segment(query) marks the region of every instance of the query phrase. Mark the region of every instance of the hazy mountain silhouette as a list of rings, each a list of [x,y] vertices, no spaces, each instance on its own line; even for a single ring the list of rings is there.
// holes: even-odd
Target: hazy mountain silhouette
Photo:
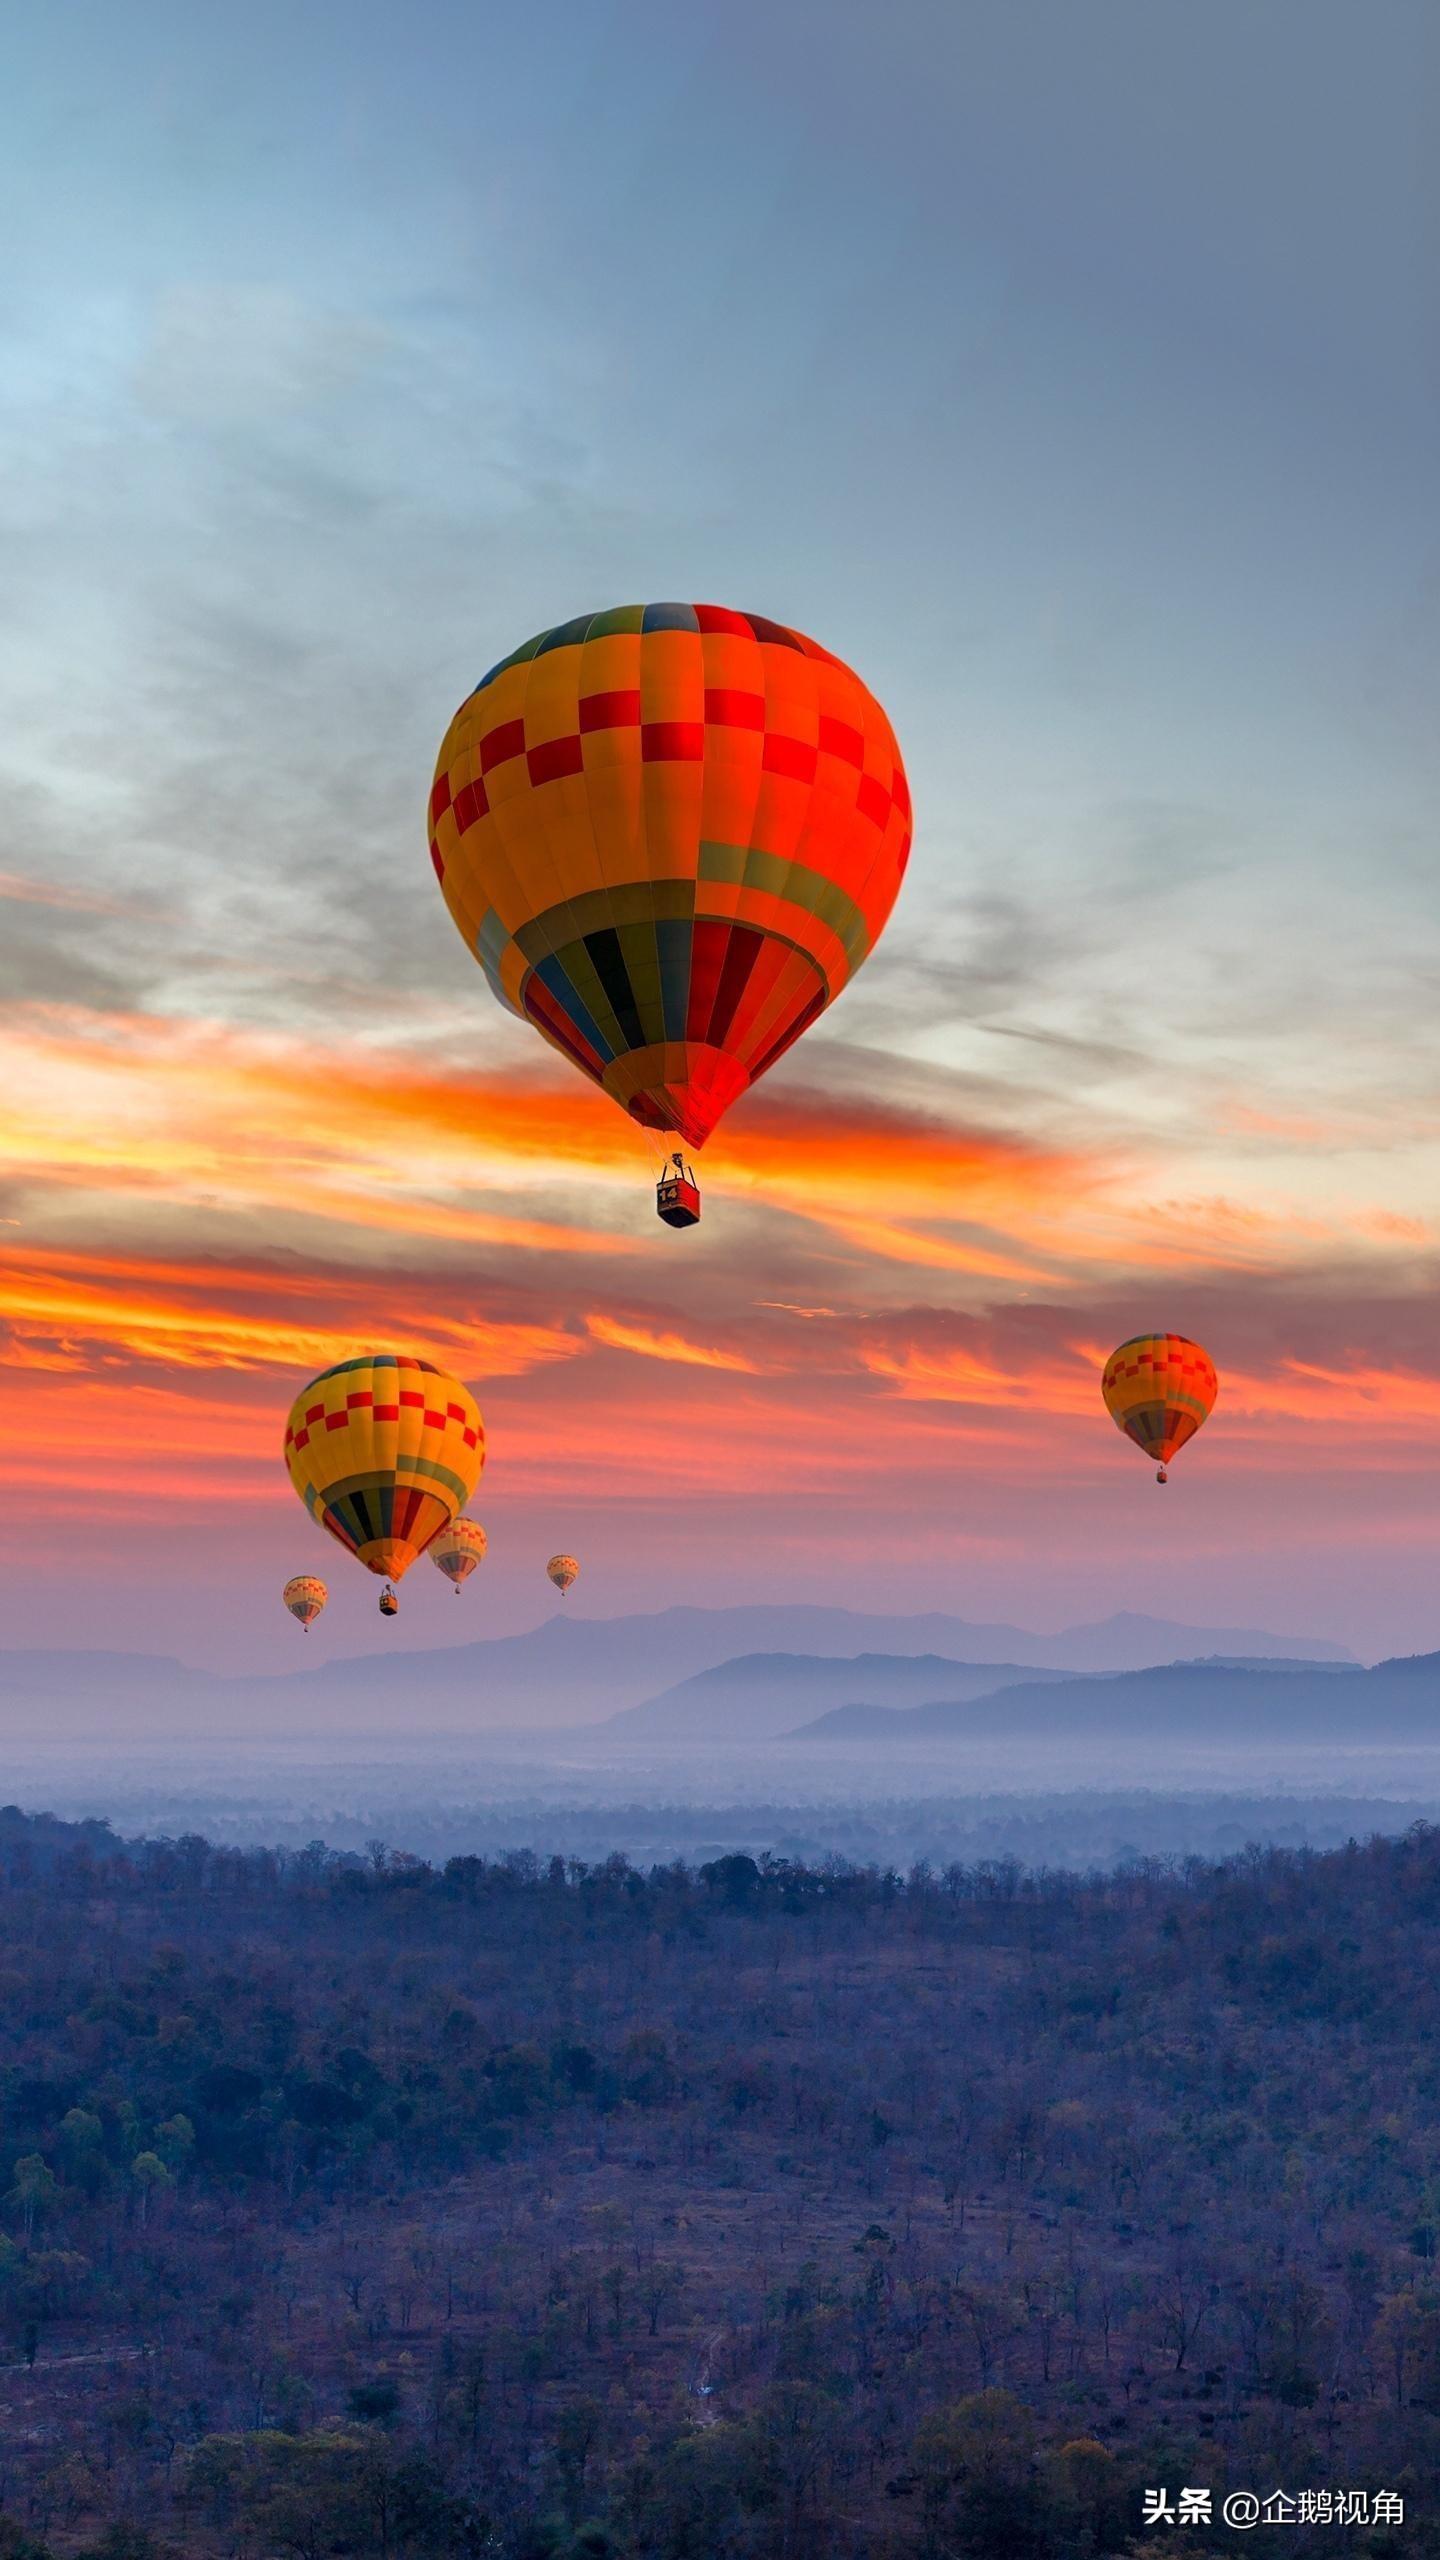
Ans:
[[[859,1712],[873,1715],[882,1730],[896,1710],[911,1710],[942,1692],[948,1701],[972,1701],[1010,1685],[1074,1681],[1071,1674],[1015,1664],[968,1664],[929,1654],[910,1657],[872,1652],[845,1659],[767,1653],[743,1656],[705,1671],[606,1721],[603,1733],[619,1742],[775,1737],[794,1730],[797,1717],[859,1693],[872,1703]]]
[[[901,1709],[870,1700],[845,1703],[788,1733],[788,1740],[893,1746],[906,1741],[989,1741],[1131,1736],[1192,1746],[1217,1741],[1373,1743],[1379,1741],[1440,1742],[1440,1653],[1385,1661],[1373,1669],[1295,1661],[1179,1663],[1114,1677],[1014,1684],[979,1696],[954,1694]]]
[[[913,1616],[765,1604],[591,1619],[561,1610],[528,1633],[421,1651],[397,1649],[383,1638],[368,1652],[262,1677],[236,1677],[191,1669],[172,1657],[63,1650],[0,1653],[0,1732],[42,1731],[50,1738],[85,1734],[284,1736],[418,1732],[478,1734],[591,1726],[740,1657],[763,1653],[850,1661],[867,1652],[908,1659],[928,1654],[963,1669],[983,1668],[993,1675],[1124,1671],[1207,1652],[1345,1661],[1344,1649],[1326,1641],[1223,1628],[1205,1630],[1128,1613],[1045,1637],[931,1611]],[[796,1698],[784,1721],[856,1697],[854,1677],[846,1687]],[[912,1687],[902,1703],[921,1703]]]

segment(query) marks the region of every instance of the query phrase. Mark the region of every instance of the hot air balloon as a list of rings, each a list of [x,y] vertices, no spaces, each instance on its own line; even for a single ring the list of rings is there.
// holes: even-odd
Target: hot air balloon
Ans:
[[[563,1598],[578,1577],[580,1568],[577,1559],[571,1555],[562,1553],[552,1556],[546,1567],[547,1575]]]
[[[295,1400],[285,1434],[285,1457],[293,1485],[313,1517],[372,1572],[388,1581],[379,1605],[391,1617],[399,1606],[387,1585],[399,1580],[441,1529],[447,1528],[474,1492],[484,1461],[484,1431],[480,1412],[467,1388],[431,1363],[404,1354],[372,1353],[336,1365],[312,1381]]]
[[[1207,1353],[1198,1344],[1176,1333],[1137,1336],[1121,1345],[1106,1364],[1101,1385],[1105,1403],[1117,1427],[1158,1463],[1157,1482],[1166,1483],[1169,1460],[1199,1429],[1211,1411],[1217,1392],[1217,1373]]]
[[[325,1608],[328,1597],[327,1587],[323,1580],[311,1575],[300,1575],[291,1578],[283,1588],[282,1597],[283,1605],[300,1623],[304,1632],[308,1633],[309,1627]]]
[[[431,1560],[453,1583],[458,1597],[460,1587],[484,1558],[488,1543],[485,1529],[478,1523],[462,1515],[437,1534],[428,1550]]]
[[[442,744],[429,809],[430,852],[450,913],[496,995],[645,1127],[699,1150],[729,1105],[775,1063],[845,986],[883,931],[903,877],[911,842],[911,800],[888,717],[851,669],[806,637],[772,620],[715,606],[662,602],[582,616],[540,634],[492,668],[456,714]],[[694,1224],[700,1199],[688,1166],[665,1174],[667,1223]]]

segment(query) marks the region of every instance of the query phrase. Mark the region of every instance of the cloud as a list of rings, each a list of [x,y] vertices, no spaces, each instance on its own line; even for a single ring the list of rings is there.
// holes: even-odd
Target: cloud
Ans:
[[[1093,1419],[1096,1399],[1097,1362],[1078,1347],[1070,1364],[1054,1356],[1027,1369],[998,1367],[974,1350],[958,1347],[943,1349],[908,1343],[896,1348],[879,1341],[860,1342],[860,1362],[871,1375],[891,1385],[897,1395],[911,1400],[997,1408],[1008,1411],[1035,1410],[1050,1415],[1083,1412]]]
[[[1274,1279],[1242,1287],[1213,1281],[1186,1292],[1172,1315],[1177,1328],[1204,1342],[1217,1361],[1221,1387],[1204,1446],[1207,1463],[1286,1472],[1297,1466],[1304,1447],[1321,1463],[1423,1463],[1422,1434],[1440,1414],[1440,1328],[1428,1297],[1360,1298],[1339,1287],[1326,1296]],[[868,1317],[845,1326],[840,1338],[857,1364],[901,1401],[1009,1414],[1020,1439],[1038,1418],[1066,1449],[1097,1454],[1096,1423],[1103,1420],[1098,1380],[1108,1354],[1134,1325],[1135,1301],[1001,1308],[979,1318],[925,1308]]]
[[[585,1318],[590,1338],[606,1346],[664,1362],[755,1376],[764,1374],[760,1365],[741,1352],[698,1343],[672,1332],[654,1332],[641,1325],[627,1323],[615,1317],[592,1313]]]
[[[344,1062],[297,1039],[232,1032],[221,1025],[40,1006],[0,1027],[0,1066],[11,1103],[0,1143],[0,1164],[39,1193],[137,1194],[164,1203],[168,1214],[219,1204],[238,1214],[268,1208],[285,1222],[553,1252],[626,1253],[632,1241],[607,1234],[593,1214],[576,1222],[534,1214],[537,1173],[558,1191],[561,1165],[596,1160],[593,1124],[550,1092],[530,1093],[500,1079],[441,1077],[406,1059],[354,1053]]]
[[[130,1232],[206,1227],[218,1246],[229,1222],[265,1217],[271,1239],[326,1265],[348,1254],[365,1266],[422,1244],[449,1269],[467,1254],[613,1263],[677,1273],[673,1247],[654,1233],[647,1149],[609,1102],[530,1042],[513,1068],[460,1067],[372,1037],[339,1050],[301,1034],[81,1006],[38,1005],[0,1019],[0,1071],[7,1095],[0,1173],[50,1235],[101,1212]],[[1016,1132],[950,1117],[907,1094],[821,1090],[796,1078],[746,1097],[703,1160],[708,1212],[687,1283],[717,1321],[756,1253],[794,1306],[862,1304],[892,1296],[922,1272],[938,1297],[976,1306],[1026,1293],[1059,1301],[1131,1271],[1193,1284],[1208,1274],[1390,1271],[1401,1287],[1426,1253],[1430,1230],[1410,1209],[1408,1159],[1356,1159],[1352,1177],[1374,1188],[1348,1195],[1332,1177],[1285,1197],[1268,1156],[1255,1156],[1242,1194],[1177,1189],[1168,1150],[1041,1147]]]
[[[923,1306],[812,1317],[797,1329],[784,1309],[760,1308],[705,1335],[681,1331],[636,1304],[588,1305],[577,1317],[546,1267],[478,1291],[461,1275],[379,1264],[360,1271],[285,1255],[188,1259],[0,1244],[0,1366],[61,1382],[79,1375],[154,1385],[189,1374],[202,1407],[223,1378],[276,1377],[272,1410],[304,1375],[381,1342],[415,1349],[527,1410],[526,1450],[573,1449],[595,1432],[610,1437],[619,1474],[633,1475],[659,1446],[648,1415],[591,1355],[602,1350],[664,1363],[688,1374],[666,1393],[663,1415],[713,1410],[724,1449],[738,1432],[791,1431],[802,1411],[816,1416],[820,1443],[853,1427],[870,1445],[861,1467],[892,1465],[897,1429],[912,1455],[969,1442],[1022,1458],[1039,1430],[1088,1468],[1109,1453],[1097,1381],[1108,1351],[1134,1321],[1134,1300],[999,1305],[980,1315]],[[1296,1435],[1311,1435],[1317,1449],[1409,1444],[1440,1412],[1440,1331],[1404,1299],[1301,1299],[1279,1282],[1254,1295],[1212,1281],[1169,1311],[1217,1356],[1222,1388],[1206,1450],[1245,1443],[1246,1463],[1292,1462]],[[712,1452],[702,1470],[708,1483],[742,1481],[739,1465]]]
[[[33,879],[0,870],[0,901],[37,905],[62,911],[107,915],[136,912],[135,908],[115,899],[57,882]]]
[[[104,1368],[312,1372],[383,1343],[415,1350],[476,1379],[515,1375],[546,1361],[574,1358],[584,1337],[558,1323],[503,1319],[474,1307],[439,1305],[411,1275],[296,1268],[262,1263],[191,1264],[82,1252],[36,1252],[0,1245],[0,1365],[72,1371]]]
[[[213,1526],[233,1507],[279,1506],[286,1489],[280,1452],[283,1412],[260,1400],[235,1402],[206,1391],[195,1381],[168,1387],[124,1377],[90,1376],[78,1395],[68,1383],[41,1374],[7,1373],[6,1410],[15,1438],[13,1482],[24,1504],[27,1536],[38,1539],[52,1571],[63,1531],[94,1523],[97,1543],[86,1545],[91,1570],[102,1563],[98,1538],[105,1525],[181,1530],[201,1519]],[[146,1579],[158,1579],[153,1563]]]
[[[0,1003],[45,1001],[106,1011],[123,1011],[133,1004],[140,990],[136,977],[121,964],[111,965],[97,946],[80,938],[72,929],[61,935],[34,921],[34,909],[27,905],[19,918],[7,914],[4,930],[0,937]]]
[[[373,318],[318,309],[290,290],[272,285],[191,285],[170,288],[154,308],[147,341],[136,368],[135,385],[142,404],[157,415],[209,424],[262,420],[331,401],[389,353],[391,341]]]

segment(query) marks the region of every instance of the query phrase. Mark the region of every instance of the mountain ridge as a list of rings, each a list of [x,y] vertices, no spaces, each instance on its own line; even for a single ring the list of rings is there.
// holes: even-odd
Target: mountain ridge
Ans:
[[[396,1651],[380,1644],[363,1653],[297,1661],[293,1669],[245,1675],[187,1665],[176,1656],[67,1648],[0,1650],[0,1733],[19,1730],[26,1717],[75,1735],[143,1723],[159,1738],[199,1723],[214,1733],[353,1736],[402,1730],[490,1735],[592,1731],[692,1678],[759,1651],[838,1663],[881,1651],[902,1662],[929,1653],[961,1670],[1072,1677],[1141,1667],[1203,1649],[1345,1661],[1345,1649],[1322,1638],[1280,1638],[1259,1630],[1193,1627],[1128,1611],[1044,1636],[933,1611],[910,1615],[764,1603],[709,1610],[684,1607],[598,1619],[560,1611],[519,1635],[472,1637],[458,1644]]]
[[[1136,1736],[1195,1745],[1216,1738],[1360,1743],[1377,1739],[1440,1742],[1440,1652],[1364,1666],[1206,1661],[1171,1664],[1113,1676],[1008,1685],[968,1700],[937,1697],[903,1709],[867,1701],[847,1701],[781,1736],[787,1741],[902,1744],[908,1740],[1016,1740]]]

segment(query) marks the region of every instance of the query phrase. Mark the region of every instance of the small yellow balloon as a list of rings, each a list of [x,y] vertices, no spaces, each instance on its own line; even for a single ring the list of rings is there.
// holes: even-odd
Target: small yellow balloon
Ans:
[[[282,1594],[283,1605],[299,1622],[305,1632],[326,1606],[328,1595],[327,1586],[320,1578],[310,1575],[300,1575],[291,1578],[285,1585]]]
[[[546,1567],[547,1575],[563,1598],[578,1577],[580,1569],[577,1559],[572,1555],[561,1553],[552,1556]]]
[[[1202,1427],[1216,1400],[1218,1384],[1215,1366],[1203,1348],[1186,1337],[1168,1333],[1132,1337],[1113,1353],[1102,1374],[1102,1395],[1116,1426],[1157,1463],[1158,1482],[1167,1482],[1166,1470],[1175,1453]]]
[[[437,1534],[427,1551],[431,1560],[453,1583],[458,1597],[460,1587],[476,1569],[486,1554],[488,1542],[485,1530],[480,1524],[462,1515]]]

